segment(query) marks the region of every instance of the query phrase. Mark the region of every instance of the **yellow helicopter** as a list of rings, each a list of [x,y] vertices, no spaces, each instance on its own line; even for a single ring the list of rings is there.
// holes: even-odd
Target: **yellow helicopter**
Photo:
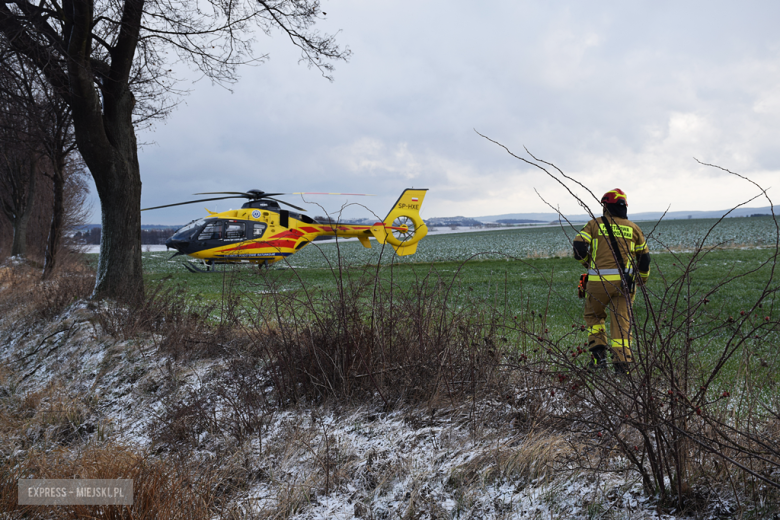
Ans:
[[[428,229],[418,213],[428,189],[405,189],[384,220],[370,225],[361,225],[333,222],[320,222],[306,215],[281,208],[280,203],[299,211],[306,211],[301,208],[275,198],[284,193],[268,193],[258,190],[250,190],[246,192],[216,192],[198,193],[194,195],[227,195],[220,197],[196,200],[142,209],[144,211],[194,203],[237,198],[249,199],[241,208],[217,213],[206,210],[210,216],[196,220],[176,231],[174,235],[166,241],[166,246],[177,251],[173,256],[186,255],[205,261],[207,271],[202,270],[185,261],[184,266],[192,272],[209,272],[214,264],[252,263],[266,266],[292,255],[322,236],[335,236],[343,238],[357,238],[364,247],[371,248],[369,238],[373,236],[380,244],[389,244],[401,256],[415,254],[419,241],[427,235]],[[295,194],[316,194],[310,191]]]

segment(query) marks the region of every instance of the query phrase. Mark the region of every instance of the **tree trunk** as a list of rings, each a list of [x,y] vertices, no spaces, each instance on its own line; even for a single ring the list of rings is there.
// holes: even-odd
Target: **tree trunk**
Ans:
[[[88,2],[73,2],[73,24],[68,44],[68,80],[76,140],[79,150],[93,177],[101,203],[102,226],[100,256],[93,298],[109,298],[128,303],[136,302],[144,296],[141,257],[140,203],[141,193],[140,170],[137,155],[137,145],[132,118],[135,99],[129,87],[129,76],[138,39],[144,0],[126,0],[118,37],[111,56],[111,65],[100,82],[100,90],[96,89],[91,49],[93,18],[92,4]]]
[[[24,257],[26,256],[26,236],[27,218],[23,215],[13,221],[13,238],[11,250],[11,257],[17,256]]]
[[[11,256],[18,256],[25,257],[27,244],[27,225],[32,212],[35,189],[35,183],[36,173],[32,167],[29,170],[29,183],[27,189],[27,198],[25,206],[22,209],[15,217],[12,222],[13,228],[13,239],[11,251]]]
[[[93,177],[101,203],[101,244],[95,288],[92,297],[97,299],[108,298],[130,303],[142,298],[144,294],[141,259],[141,237],[140,216],[141,182],[135,135],[131,117],[134,97],[126,86],[115,104],[106,100],[106,114],[102,116],[98,105],[93,112],[85,113],[75,105],[73,110],[76,138],[81,154]],[[96,113],[102,121],[105,132],[101,139],[94,139],[93,128],[87,121]]]
[[[110,298],[125,302],[134,302],[143,297],[143,283],[141,257],[141,221],[140,217],[141,183],[135,135],[131,117],[134,99],[129,89],[125,88],[122,97],[111,112],[107,109],[103,119],[111,145],[104,147],[81,145],[85,137],[76,124],[76,136],[82,156],[93,176],[101,203],[101,243],[96,282],[93,298]],[[74,109],[74,119],[79,117]]]
[[[115,168],[101,176],[94,175],[101,204],[101,244],[96,284],[93,297],[100,298],[108,297],[127,302],[134,302],[143,297],[143,284],[141,254],[141,236],[140,213],[141,186],[140,173],[137,160],[130,164],[126,161],[119,160]]]
[[[45,280],[50,278],[56,266],[57,258],[61,242],[64,217],[64,165],[61,161],[57,161],[54,165],[55,171],[52,177],[54,193],[54,198],[53,211],[49,234],[44,259],[44,268],[42,278]]]

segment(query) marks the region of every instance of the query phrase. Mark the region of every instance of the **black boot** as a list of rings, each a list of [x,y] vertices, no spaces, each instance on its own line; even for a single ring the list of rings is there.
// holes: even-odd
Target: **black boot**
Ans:
[[[613,365],[614,370],[617,375],[629,375],[631,368],[631,363],[621,362],[614,362]]]
[[[600,370],[606,368],[607,362],[606,345],[594,345],[590,350],[592,357],[589,368],[596,370]]]

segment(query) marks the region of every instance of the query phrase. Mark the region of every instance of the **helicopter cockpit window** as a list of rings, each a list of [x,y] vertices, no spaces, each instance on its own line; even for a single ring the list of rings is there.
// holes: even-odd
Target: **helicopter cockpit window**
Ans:
[[[222,223],[218,221],[214,221],[207,224],[205,228],[201,232],[198,237],[198,240],[218,240],[222,238]]]
[[[267,226],[263,223],[254,223],[253,226],[253,238],[258,238],[262,236]]]
[[[245,226],[243,222],[225,222],[225,240],[245,240]]]
[[[201,226],[205,223],[205,219],[199,219],[189,223],[176,231],[174,235],[175,238],[185,238],[189,239],[191,234],[192,234]]]

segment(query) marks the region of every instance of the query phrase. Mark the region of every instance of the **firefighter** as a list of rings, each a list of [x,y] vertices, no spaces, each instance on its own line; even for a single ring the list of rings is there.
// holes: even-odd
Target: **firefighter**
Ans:
[[[588,269],[584,317],[588,332],[588,345],[594,368],[604,368],[607,363],[607,350],[611,349],[614,370],[618,373],[629,373],[633,359],[630,346],[631,336],[631,315],[636,283],[645,283],[649,275],[650,259],[649,251],[642,231],[636,224],[627,219],[627,196],[621,189],[613,189],[602,196],[603,217],[592,220],[586,224],[573,241],[574,257]],[[607,309],[610,313],[610,336],[609,343],[605,328]]]

